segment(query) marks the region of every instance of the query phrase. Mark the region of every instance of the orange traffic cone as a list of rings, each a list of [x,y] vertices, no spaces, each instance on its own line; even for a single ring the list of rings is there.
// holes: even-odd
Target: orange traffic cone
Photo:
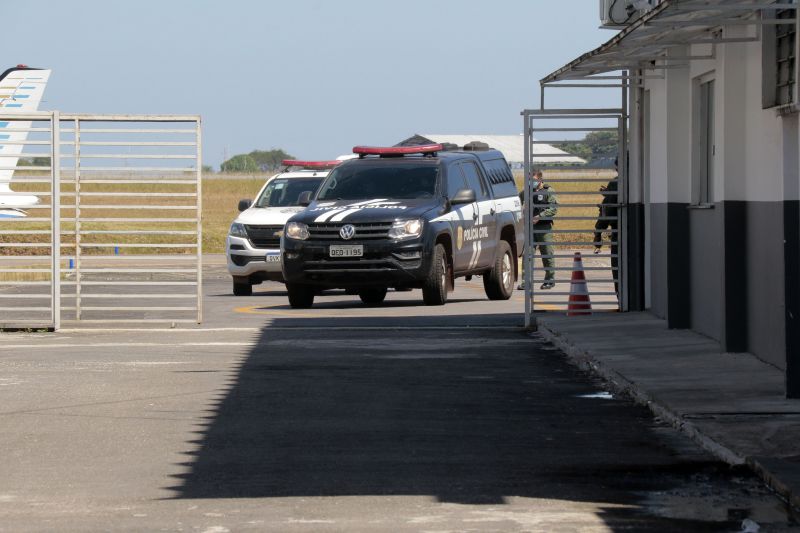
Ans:
[[[574,256],[573,268],[571,280],[570,291],[567,316],[574,316],[591,314],[591,306],[586,279],[584,273],[581,256],[580,252],[576,252]]]

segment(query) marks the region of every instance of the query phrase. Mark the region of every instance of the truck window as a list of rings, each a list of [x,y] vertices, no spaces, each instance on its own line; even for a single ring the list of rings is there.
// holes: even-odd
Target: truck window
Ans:
[[[467,186],[475,191],[477,200],[479,201],[488,199],[488,192],[484,183],[479,174],[479,171],[474,162],[471,161],[461,162],[460,166],[463,172],[467,182]]]
[[[274,207],[297,206],[299,197],[305,191],[315,192],[322,181],[322,177],[306,178],[275,179],[270,182],[256,201],[255,206],[261,208]]]
[[[447,178],[447,194],[449,198],[452,198],[458,191],[467,187],[465,179],[459,165],[455,164],[448,167]]]

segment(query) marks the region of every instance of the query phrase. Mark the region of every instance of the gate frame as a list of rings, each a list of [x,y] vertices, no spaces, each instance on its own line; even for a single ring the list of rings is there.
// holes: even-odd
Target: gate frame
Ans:
[[[61,158],[75,158],[75,188],[76,276],[80,271],[80,162],[81,158],[80,123],[85,122],[133,122],[190,123],[194,125],[193,129],[187,128],[186,133],[194,133],[194,149],[196,198],[195,206],[196,234],[196,323],[201,323],[203,317],[202,278],[202,120],[200,115],[136,115],[63,113],[57,111],[36,111],[19,113],[5,112],[1,115],[17,121],[50,122],[50,166],[40,168],[49,171],[51,201],[50,270],[50,321],[38,323],[34,320],[27,321],[23,327],[56,331],[61,328],[62,318],[61,248],[62,244],[61,215]],[[80,277],[76,281],[76,323],[80,325]],[[61,145],[72,145],[75,152],[62,154]],[[75,134],[74,140],[61,140],[63,132]],[[195,320],[178,320],[166,318],[158,322],[195,322]],[[45,144],[41,141],[33,141],[26,139],[22,145]],[[62,128],[61,121],[73,123],[74,129]],[[17,329],[12,320],[6,327]],[[124,323],[125,319],[119,319],[118,323]],[[39,131],[31,128],[27,131]],[[24,153],[18,157],[27,157]]]
[[[531,202],[526,200],[532,198],[534,187],[533,171],[534,167],[533,160],[534,156],[531,149],[533,137],[533,118],[538,117],[548,119],[616,119],[618,135],[618,181],[617,204],[618,221],[617,242],[618,252],[616,277],[619,288],[618,300],[620,311],[624,312],[629,310],[626,268],[626,260],[628,253],[627,231],[628,181],[629,177],[627,139],[629,115],[628,111],[627,84],[623,84],[622,108],[572,109],[527,109],[522,111],[524,139],[524,185],[525,199],[523,215],[525,219],[524,229],[525,241],[525,249],[523,261],[523,272],[525,299],[525,327],[530,328],[533,324],[533,305],[534,289],[533,282],[535,268],[533,238],[532,209]],[[564,170],[579,170],[583,167],[563,167]],[[579,131],[593,131],[592,127]],[[560,131],[570,131],[566,127]]]

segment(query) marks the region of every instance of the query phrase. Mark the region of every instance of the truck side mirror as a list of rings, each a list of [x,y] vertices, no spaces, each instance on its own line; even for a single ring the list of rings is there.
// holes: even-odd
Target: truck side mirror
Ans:
[[[468,204],[476,202],[476,192],[472,189],[459,189],[456,193],[450,200],[451,205]]]
[[[310,205],[313,192],[311,191],[303,191],[299,196],[297,202],[299,206],[308,207],[306,206]]]
[[[248,199],[241,199],[238,204],[238,211],[241,212],[247,210],[252,205],[252,201]]]

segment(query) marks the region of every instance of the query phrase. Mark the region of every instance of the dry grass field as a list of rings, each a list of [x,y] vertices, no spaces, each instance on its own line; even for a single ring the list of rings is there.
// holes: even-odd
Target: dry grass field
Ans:
[[[140,218],[151,216],[192,219],[195,214],[194,210],[173,209],[194,205],[194,186],[190,184],[87,184],[82,186],[81,218]],[[606,171],[592,171],[572,172],[548,171],[544,178],[557,192],[560,206],[554,230],[569,230],[569,233],[554,233],[557,242],[590,242],[602,195],[596,191],[614,175]],[[252,200],[269,175],[210,175],[202,180],[202,204],[203,252],[208,253],[223,253],[228,227],[238,213],[237,207],[239,199],[248,198]],[[84,222],[82,228],[96,231],[139,230],[141,234],[119,235],[99,234],[83,236],[83,244],[108,244],[107,247],[87,248],[82,252],[87,255],[100,255],[114,253],[114,244],[120,245],[117,252],[121,254],[162,253],[195,253],[191,248],[125,248],[126,244],[156,244],[161,245],[195,243],[192,235],[156,235],[143,232],[163,230],[194,231],[196,227],[193,222],[178,222],[164,223],[140,223]],[[14,247],[1,244],[22,241],[29,243],[49,242],[47,235],[20,235],[0,234],[0,257],[12,255],[49,255],[48,247]],[[74,222],[62,222],[63,243],[62,256],[74,255]],[[49,230],[49,222],[18,221],[11,223],[2,223],[2,230]],[[74,186],[67,184],[62,189],[62,215],[66,218],[74,217]],[[46,190],[44,184],[29,184],[24,190],[34,192]],[[29,216],[48,216],[47,210],[31,210]],[[125,208],[134,205],[145,205],[153,207],[147,210]],[[518,187],[522,188],[522,173],[518,171],[515,175]],[[188,195],[184,197],[160,197],[163,193]],[[90,209],[86,205],[102,205],[107,207],[100,209]],[[97,193],[122,193],[109,196],[92,196]],[[159,210],[164,206],[174,208],[170,210]]]

